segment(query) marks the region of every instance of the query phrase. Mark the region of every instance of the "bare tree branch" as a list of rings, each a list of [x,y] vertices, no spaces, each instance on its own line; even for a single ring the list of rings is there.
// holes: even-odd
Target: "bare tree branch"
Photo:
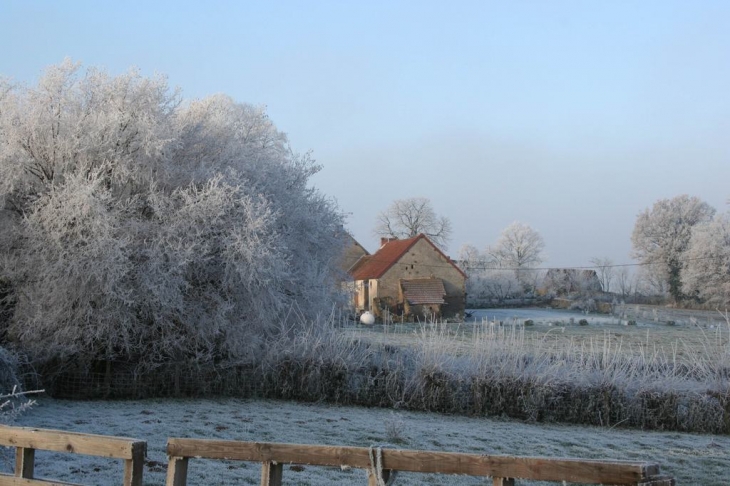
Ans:
[[[447,217],[436,215],[429,199],[421,197],[395,200],[388,209],[378,214],[374,234],[378,236],[403,239],[410,238],[422,233],[428,237],[431,241],[442,249],[446,249],[451,235],[451,223]]]

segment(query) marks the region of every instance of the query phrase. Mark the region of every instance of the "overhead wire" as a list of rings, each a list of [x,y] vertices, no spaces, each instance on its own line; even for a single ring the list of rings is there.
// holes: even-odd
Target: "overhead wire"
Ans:
[[[604,265],[567,266],[555,267],[520,267],[488,266],[480,265],[468,266],[468,270],[497,270],[528,271],[571,270],[587,270],[603,268],[636,267],[664,264],[666,262],[658,261],[652,261],[650,262],[627,263]],[[725,257],[720,256],[707,256],[681,260],[677,262],[683,264],[693,261],[708,260],[720,260]],[[414,262],[410,262],[406,265],[413,265],[430,268],[451,268],[451,265],[443,264],[431,264]],[[372,255],[365,255],[371,257],[367,260],[382,263],[395,263],[391,260],[379,259],[373,259]],[[463,270],[459,260],[452,259],[453,263]]]

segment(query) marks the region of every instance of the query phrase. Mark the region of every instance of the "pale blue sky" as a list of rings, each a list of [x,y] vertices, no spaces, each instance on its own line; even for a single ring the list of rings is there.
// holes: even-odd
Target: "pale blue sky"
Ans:
[[[0,0],[0,74],[33,84],[45,67],[67,56],[88,66],[101,66],[116,74],[136,65],[145,74],[162,73],[190,99],[223,92],[240,101],[267,105],[270,115],[297,151],[310,151],[324,167],[313,183],[349,213],[349,228],[370,251],[377,249],[376,238],[371,233],[377,214],[395,198],[430,196],[436,211],[451,218],[455,232],[448,252],[454,257],[464,242],[482,248],[494,242],[503,228],[516,219],[528,223],[544,235],[550,266],[582,266],[595,256],[609,256],[618,263],[629,262],[630,237],[636,215],[657,200],[685,193],[700,197],[724,212],[730,192],[730,1],[688,1],[318,2],[184,2],[23,1]]]

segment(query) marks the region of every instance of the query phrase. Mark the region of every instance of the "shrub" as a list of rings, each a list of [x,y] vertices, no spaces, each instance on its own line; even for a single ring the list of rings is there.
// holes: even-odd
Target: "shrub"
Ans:
[[[384,420],[385,436],[387,441],[393,444],[399,444],[404,443],[408,440],[405,435],[406,424],[401,415],[394,412],[390,412],[389,417]]]
[[[636,326],[637,324],[638,323],[634,320],[628,320],[627,323],[628,326]]]
[[[0,347],[0,423],[7,424],[11,422],[19,415],[35,405],[35,401],[27,398],[27,394],[39,392],[23,392],[19,378],[19,364],[17,356],[4,348]]]
[[[534,325],[534,321],[532,319],[528,319],[524,321],[524,325],[527,326],[532,326]]]
[[[587,326],[589,324],[588,320],[584,319],[580,319],[578,323],[581,326]]]
[[[10,209],[25,216],[16,225],[2,224],[0,254],[9,264],[0,263],[0,295],[12,289],[13,305],[0,303],[0,321],[9,317],[8,338],[39,361],[86,362],[87,371],[98,361],[132,361],[152,369],[164,362],[189,360],[194,363],[235,361],[250,354],[268,336],[278,334],[280,322],[294,309],[310,318],[337,302],[339,294],[333,283],[341,251],[343,218],[335,203],[310,186],[310,178],[320,169],[309,156],[292,153],[285,134],[276,129],[264,110],[220,95],[183,104],[163,77],[147,79],[135,71],[115,77],[93,68],[80,76],[79,66],[67,61],[50,68],[35,87],[16,86],[0,91],[0,202],[0,217]]]
[[[667,322],[666,320],[666,325],[669,326],[675,326],[676,324],[677,323],[673,320],[668,320]]]

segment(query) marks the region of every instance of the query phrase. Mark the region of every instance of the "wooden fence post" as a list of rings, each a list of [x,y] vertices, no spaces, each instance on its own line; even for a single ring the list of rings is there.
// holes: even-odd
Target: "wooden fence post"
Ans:
[[[283,464],[277,463],[270,461],[266,461],[262,463],[261,480],[261,486],[281,486],[283,477]]]
[[[124,475],[123,486],[142,486],[143,473],[144,467],[144,461],[146,450],[146,442],[137,442],[132,445],[132,459],[125,460]]]
[[[186,486],[187,475],[188,459],[187,457],[169,457],[166,482],[166,486]]]
[[[502,478],[494,477],[493,480],[493,486],[515,486],[515,480],[512,478]]]
[[[20,447],[16,447],[16,455],[15,476],[28,479],[34,479],[34,457],[35,449]]]
[[[378,479],[372,468],[367,470],[368,478],[368,486],[378,486]],[[382,478],[385,483],[390,479],[391,470],[382,470]]]

